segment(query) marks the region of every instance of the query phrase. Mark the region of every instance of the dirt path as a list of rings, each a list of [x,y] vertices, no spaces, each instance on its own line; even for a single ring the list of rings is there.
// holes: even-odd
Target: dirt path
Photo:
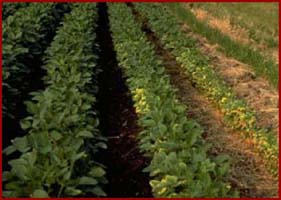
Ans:
[[[257,122],[259,126],[271,130],[277,134],[279,126],[279,119],[278,115],[279,111],[279,106],[278,102],[279,98],[278,91],[272,87],[266,79],[262,77],[257,77],[253,71],[249,66],[234,59],[226,56],[222,53],[217,50],[218,46],[216,45],[212,45],[204,38],[192,32],[188,26],[185,24],[181,28],[187,33],[188,37],[191,37],[197,41],[197,46],[201,53],[210,59],[210,65],[219,76],[231,87],[238,97],[245,100],[249,106],[251,108],[256,112]]]
[[[204,137],[207,142],[213,144],[209,155],[228,154],[231,158],[231,166],[230,175],[227,179],[240,193],[241,197],[270,197],[277,196],[278,188],[278,183],[266,169],[262,161],[252,148],[251,143],[240,137],[240,134],[228,128],[223,121],[223,115],[194,87],[185,74],[181,66],[177,63],[172,55],[164,49],[160,41],[151,30],[144,19],[142,19],[135,9],[132,9],[135,17],[137,21],[142,21],[142,29],[146,34],[148,40],[154,45],[156,54],[159,59],[163,61],[167,74],[169,74],[172,86],[177,89],[177,96],[180,101],[187,106],[187,117],[196,119],[204,128]]]
[[[103,69],[98,78],[99,84],[98,104],[100,123],[100,129],[103,135],[108,138],[108,149],[100,153],[100,162],[104,164],[106,168],[108,183],[105,188],[105,191],[109,197],[152,197],[151,190],[149,183],[149,174],[141,172],[147,166],[149,162],[139,151],[136,136],[140,132],[140,128],[137,124],[137,118],[130,93],[124,79],[120,68],[116,59],[116,54],[113,48],[112,38],[109,28],[109,22],[106,3],[99,3],[98,6],[99,12],[99,16],[97,32],[97,39],[100,49],[98,65]]]

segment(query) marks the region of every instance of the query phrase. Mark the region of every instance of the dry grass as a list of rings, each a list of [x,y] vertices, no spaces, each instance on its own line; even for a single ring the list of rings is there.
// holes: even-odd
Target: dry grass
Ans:
[[[256,22],[252,22],[251,25],[247,24],[247,26],[243,26],[237,22],[240,20],[244,23],[249,23],[244,20],[245,16],[243,17],[239,15],[232,17],[233,13],[220,13],[219,9],[222,8],[218,6],[216,10],[213,4],[210,4],[212,8],[208,8],[207,5],[201,7],[199,6],[193,7],[191,10],[198,20],[206,23],[213,28],[217,29],[223,33],[227,35],[235,41],[241,43],[245,45],[249,45],[256,49],[259,49],[266,56],[270,56],[277,64],[279,61],[278,46],[272,47],[266,39],[261,39],[257,41],[257,39],[253,37],[253,33],[254,28],[259,28],[258,25],[254,24]],[[264,27],[259,29],[255,30],[261,37],[266,37],[267,40],[278,41],[278,35],[272,33],[270,34],[265,32],[270,30],[267,30]],[[189,4],[183,4],[188,10],[189,8]],[[216,11],[220,14],[212,14]],[[273,31],[276,32],[276,30]]]
[[[217,50],[220,46],[210,44],[206,39],[197,34],[194,34],[187,25],[183,25],[182,29],[188,34],[188,37],[191,37],[197,41],[196,44],[201,53],[210,59],[210,65],[215,71],[233,90],[238,96],[246,101],[250,108],[252,108],[257,114],[258,125],[265,128],[272,129],[278,136],[279,120],[278,114],[279,112],[279,95],[277,90],[271,86],[269,82],[264,78],[256,76],[254,71],[250,67],[245,64],[238,61],[236,59],[225,56],[225,55]]]

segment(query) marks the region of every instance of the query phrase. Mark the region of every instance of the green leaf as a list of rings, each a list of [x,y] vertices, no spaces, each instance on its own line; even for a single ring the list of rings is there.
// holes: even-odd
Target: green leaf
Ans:
[[[175,176],[167,175],[164,180],[168,182],[169,183],[170,181],[171,185],[176,185],[178,181],[178,177]]]
[[[31,122],[27,120],[21,120],[20,122],[21,128],[25,130],[31,127]]]
[[[68,171],[64,174],[63,179],[68,181],[69,180],[70,180],[71,175],[71,171]]]
[[[32,114],[35,114],[37,110],[37,108],[36,104],[31,102],[32,101],[26,101],[25,104],[27,107],[27,111]]]
[[[76,151],[80,149],[84,142],[85,141],[81,138],[77,138],[75,141],[75,142],[71,147],[72,149]]]
[[[84,131],[80,131],[77,135],[78,136],[80,136],[88,138],[93,138],[93,134],[89,131],[83,130]]]
[[[106,144],[102,142],[99,142],[95,145],[98,147],[103,148],[101,149],[106,149],[107,147],[107,145]]]
[[[167,131],[167,127],[163,124],[160,124],[159,126],[159,130],[161,133],[165,133]]]
[[[142,170],[142,172],[147,173],[151,171],[151,166],[149,166],[145,168]]]
[[[150,172],[150,176],[155,176],[163,171],[160,170],[162,169],[156,169]]]
[[[76,114],[76,115],[69,116],[66,120],[68,123],[75,123],[79,121],[80,117],[80,116]]]
[[[29,143],[28,142],[27,137],[18,137],[14,139],[13,138],[12,143],[13,145],[17,150],[21,152],[25,152],[28,151],[29,147]]]
[[[26,160],[28,162],[29,166],[34,166],[34,163],[35,165],[37,159],[37,155],[36,151],[31,151],[33,152],[29,152],[23,155],[22,158]]]
[[[27,165],[25,160],[21,158],[13,160],[12,160],[8,162],[9,164],[12,168],[11,170],[12,174],[16,175],[19,179],[23,180],[27,180],[28,179],[27,174],[28,170],[26,165]]]
[[[36,133],[31,135],[30,139],[32,140],[34,148],[38,150],[40,153],[45,154],[51,151],[52,149],[51,141],[50,140],[48,134],[48,132],[42,132],[40,133]]]
[[[11,154],[17,150],[12,144],[11,146],[9,146],[3,150],[3,153],[7,154],[5,155],[10,155]]]
[[[33,120],[32,125],[33,128],[37,128],[38,124],[40,123],[40,119],[37,119],[37,118]]]
[[[230,158],[230,156],[225,154],[221,154],[223,155],[220,155],[215,158],[215,162],[219,164],[226,163],[224,162],[229,162]]]
[[[89,177],[84,176],[82,177],[81,177],[79,181],[79,185],[96,185],[98,182],[97,183],[96,179]]]
[[[92,193],[98,196],[106,196],[106,194],[100,187],[96,187],[92,189]]]
[[[159,186],[160,181],[154,180],[152,180],[149,182],[152,187],[152,188],[156,188],[157,186],[158,184]]]
[[[149,119],[147,120],[143,120],[143,125],[146,126],[155,126],[156,124],[154,120]]]
[[[83,110],[87,110],[91,108],[91,105],[89,104],[84,103],[81,108]]]
[[[57,131],[52,131],[51,134],[50,134],[53,139],[57,141],[62,138],[62,135]]]
[[[66,187],[65,192],[66,195],[72,196],[76,196],[82,194],[82,191],[73,187]]]
[[[71,158],[71,160],[75,161],[78,160],[83,157],[86,157],[88,155],[84,152],[79,152],[81,153],[74,154]]]
[[[103,168],[99,167],[93,167],[90,172],[89,174],[94,177],[100,177],[104,176],[106,172],[105,171]]]
[[[36,198],[34,197],[39,198],[45,198],[49,197],[47,192],[41,189],[38,189],[34,191],[32,195],[32,197],[33,197]]]

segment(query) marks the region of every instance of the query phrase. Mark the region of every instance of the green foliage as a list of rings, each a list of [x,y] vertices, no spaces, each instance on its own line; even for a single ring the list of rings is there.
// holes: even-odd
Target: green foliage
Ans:
[[[18,3],[12,2],[14,3],[3,2],[2,7],[3,5],[2,10],[2,20],[4,20],[9,16],[14,14],[18,9],[23,8],[25,8],[30,4],[26,3],[22,3],[24,2]]]
[[[140,141],[140,148],[146,155],[152,159],[151,163],[144,171],[150,173],[151,179],[150,183],[154,197],[225,197],[234,195],[230,191],[230,186],[223,181],[227,171],[227,161],[222,159],[216,159],[222,162],[215,162],[209,158],[206,153],[208,147],[201,138],[202,129],[195,121],[186,118],[185,111],[185,107],[176,100],[175,92],[171,87],[168,76],[164,74],[164,68],[161,64],[155,57],[153,47],[146,41],[144,33],[141,30],[139,25],[135,22],[130,9],[123,4],[109,4],[110,21],[114,44],[120,66],[122,66],[127,77],[127,83],[133,96],[134,103],[139,119],[139,123],[143,130],[139,135]]]
[[[257,149],[266,160],[271,171],[276,174],[278,170],[278,148],[276,136],[272,133],[257,126],[256,121],[255,113],[249,109],[245,102],[237,98],[229,86],[228,87],[208,65],[207,59],[196,49],[195,41],[190,39],[183,33],[182,33],[177,19],[170,14],[164,6],[157,4],[142,4],[140,3],[135,6],[146,17],[151,28],[160,39],[167,50],[170,50],[177,60],[185,70],[192,80],[209,98],[217,104],[224,114],[226,122],[232,127],[240,131],[243,136],[252,138]]]
[[[6,116],[13,117],[16,105],[14,99],[23,99],[22,93],[26,90],[28,84],[24,78],[33,70],[27,67],[27,63],[33,60],[38,56],[42,55],[47,45],[47,41],[46,38],[50,32],[54,32],[56,27],[55,22],[61,17],[61,13],[64,12],[64,9],[57,9],[58,4],[50,3],[42,4],[34,3],[29,6],[21,8],[13,15],[11,15],[3,22],[2,26],[3,36],[2,34],[3,52],[3,92],[5,96],[3,103],[3,109],[4,117]]]
[[[20,156],[8,162],[12,170],[4,172],[4,196],[11,197],[50,197],[72,196],[90,194],[97,196],[106,196],[99,185],[106,183],[104,167],[95,161],[95,153],[101,148],[106,148],[105,139],[101,137],[97,128],[98,124],[98,120],[95,113],[92,109],[96,99],[90,94],[94,87],[92,78],[98,70],[95,68],[96,58],[93,54],[94,41],[95,39],[94,27],[97,17],[96,5],[86,3],[73,6],[73,11],[65,16],[63,26],[57,31],[57,35],[46,53],[46,63],[44,67],[47,71],[47,75],[45,78],[46,90],[32,93],[32,101],[26,102],[27,109],[30,115],[21,121],[21,126],[27,133],[25,137],[13,139],[12,145],[4,150],[5,154],[10,154],[16,151],[20,151]]]

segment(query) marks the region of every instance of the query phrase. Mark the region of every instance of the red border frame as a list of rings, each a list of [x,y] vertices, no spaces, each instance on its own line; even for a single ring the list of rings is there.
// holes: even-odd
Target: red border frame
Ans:
[[[280,47],[281,47],[280,42],[281,37],[280,32],[280,20],[281,16],[280,14],[281,6],[281,2],[278,0],[228,0],[230,1],[224,0],[186,0],[187,1],[181,0],[137,0],[132,2],[188,2],[275,2],[279,3],[279,77],[281,76],[280,67],[281,56]],[[0,83],[0,108],[1,106],[0,113],[1,117],[0,124],[0,152],[0,194],[1,195],[0,199],[13,200],[19,200],[40,199],[38,198],[3,198],[2,195],[2,38],[0,41]],[[94,1],[86,0],[0,0],[0,23],[1,27],[0,28],[0,33],[2,37],[2,3],[5,2],[129,2],[131,1],[117,0],[101,0],[97,1],[93,0]],[[118,200],[143,199],[158,199],[163,200],[167,198],[39,198],[45,200],[54,199],[61,200],[59,199],[68,200],[87,199],[106,200],[110,200],[114,199]],[[269,199],[273,200],[278,199],[281,197],[280,176],[281,169],[280,168],[280,137],[278,141],[279,147],[279,187],[278,194],[279,198],[278,197],[274,198],[238,198],[241,199],[247,200],[260,199]],[[176,200],[189,199],[196,199],[213,200],[218,198],[171,198]],[[281,84],[279,80],[279,96],[281,91],[280,87]],[[236,199],[234,198],[219,198],[221,199]],[[279,111],[279,120],[281,116],[280,108]],[[279,97],[279,106],[281,101]],[[280,128],[278,133],[280,136]]]
[[[233,2],[271,2],[275,2],[277,3],[281,1],[279,0],[137,0],[133,1],[119,0],[0,0],[0,2],[157,2],[161,3],[168,2],[224,2],[228,3]]]

